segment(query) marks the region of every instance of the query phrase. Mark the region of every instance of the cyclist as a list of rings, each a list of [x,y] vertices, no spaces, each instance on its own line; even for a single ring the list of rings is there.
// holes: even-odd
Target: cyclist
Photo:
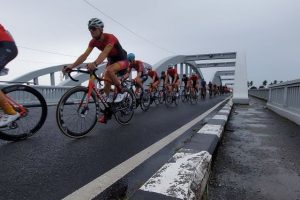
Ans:
[[[148,78],[147,70],[145,69],[144,64],[143,62],[139,60],[135,60],[135,56],[133,53],[129,53],[127,57],[127,58],[129,62],[129,66],[127,72],[124,77],[124,79],[126,79],[130,76],[129,75],[133,68],[137,71],[137,75],[135,79],[134,79],[137,86],[136,91],[134,92],[139,93],[139,89],[141,88],[143,92],[143,84]]]
[[[152,79],[152,83],[150,85],[150,92],[152,92],[158,88],[160,81],[156,71],[152,70],[152,67],[151,66],[147,66],[146,68],[148,71],[148,76]]]
[[[204,98],[206,95],[206,82],[203,78],[201,81],[201,94]]]
[[[4,67],[12,60],[17,56],[18,52],[18,51],[17,47],[13,38],[7,30],[0,24],[0,75],[7,75],[8,71],[8,69]],[[6,98],[6,97],[2,91],[0,89],[0,107],[4,110],[4,114],[1,115],[0,120],[0,127],[6,126],[8,124],[13,121],[14,121],[20,117],[20,114],[14,110],[14,109],[9,103]]]
[[[175,88],[177,93],[179,92],[179,82],[180,84],[179,77],[177,71],[177,70],[171,63],[169,66],[168,64],[168,69],[166,74],[165,85],[167,85],[167,80],[168,82],[169,77],[171,77],[171,83],[168,85],[171,87],[168,87],[169,91],[174,91]],[[177,95],[178,97],[178,94]]]
[[[186,94],[190,93],[189,92],[190,85],[189,82],[190,84],[189,77],[186,76],[188,75],[184,74],[183,73],[182,82],[184,85],[184,89]]]
[[[167,72],[163,71],[162,70],[160,80],[162,80],[162,84],[163,84],[162,86],[164,89],[166,80],[167,75],[166,77],[166,73]]]
[[[190,77],[190,83],[192,88],[195,89],[196,92],[198,92],[199,84],[199,79],[198,74],[197,76],[195,72],[194,71]]]
[[[87,58],[95,47],[99,49],[101,52],[95,61],[87,64],[87,69],[91,71],[95,70],[97,66],[103,62],[107,58],[108,62],[104,74],[104,79],[106,80],[104,86],[104,91],[107,97],[109,94],[112,82],[115,85],[118,95],[114,97],[114,102],[119,102],[123,100],[126,94],[125,93],[121,94],[122,92],[121,85],[120,81],[115,73],[121,74],[125,74],[129,65],[127,58],[127,53],[122,47],[117,38],[112,34],[107,33],[103,33],[104,23],[100,19],[96,18],[91,18],[88,23],[88,28],[92,37],[89,43],[88,47],[83,54],[78,57],[76,61],[72,64],[63,69],[63,72],[67,72],[72,69],[83,63]],[[104,115],[99,118],[99,122],[106,123],[107,119],[107,115]],[[108,99],[108,103],[113,100]]]
[[[210,98],[212,96],[213,88],[213,83],[212,85],[211,80],[208,85]]]

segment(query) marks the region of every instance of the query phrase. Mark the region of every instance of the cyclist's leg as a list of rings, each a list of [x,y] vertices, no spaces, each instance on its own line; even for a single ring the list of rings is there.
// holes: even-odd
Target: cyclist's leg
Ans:
[[[121,85],[120,81],[117,76],[116,73],[128,67],[128,61],[121,61],[114,63],[108,66],[107,65],[106,74],[116,87],[119,92],[121,89]],[[109,91],[110,87],[110,83],[109,82],[109,87],[106,87],[106,91]],[[107,84],[106,82],[105,86]]]
[[[4,69],[7,64],[17,56],[18,52],[17,48],[14,42],[0,42],[0,56],[1,54],[0,61],[0,72]],[[6,114],[13,115],[17,114],[16,113],[16,112],[8,102],[3,92],[1,90],[0,92],[0,105]]]
[[[0,56],[1,54],[0,61],[0,74],[3,69],[4,69],[7,64],[17,56],[18,52],[17,48],[14,42],[0,42]],[[6,115],[1,116],[0,122],[0,126],[3,126],[16,119],[21,115],[15,111],[6,98],[6,97],[2,91],[0,91],[0,106],[3,110]],[[7,71],[6,69],[6,73],[3,75],[6,75]]]

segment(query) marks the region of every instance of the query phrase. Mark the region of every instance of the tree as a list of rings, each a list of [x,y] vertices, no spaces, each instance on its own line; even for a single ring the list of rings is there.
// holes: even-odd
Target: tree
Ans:
[[[275,81],[272,83],[277,84],[277,80],[273,80]]]
[[[263,82],[263,86],[266,86],[267,84],[267,80],[264,80]]]

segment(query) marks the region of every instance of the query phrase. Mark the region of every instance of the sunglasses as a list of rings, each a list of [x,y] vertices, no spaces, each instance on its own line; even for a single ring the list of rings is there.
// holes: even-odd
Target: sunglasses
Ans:
[[[95,27],[89,27],[89,31],[92,31],[93,32],[97,30],[97,28]]]

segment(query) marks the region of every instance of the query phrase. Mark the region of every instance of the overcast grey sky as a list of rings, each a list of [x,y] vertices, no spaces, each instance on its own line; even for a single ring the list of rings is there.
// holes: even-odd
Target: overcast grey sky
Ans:
[[[105,24],[104,32],[112,33],[117,37],[126,51],[135,53],[137,58],[149,63],[154,64],[165,57],[175,55],[170,52],[183,55],[244,50],[247,54],[248,80],[253,80],[256,85],[260,85],[264,79],[269,81],[278,80],[290,80],[300,78],[300,0],[191,0],[187,1],[179,0],[129,0],[125,1],[117,0],[87,0],[93,5],[135,33],[155,43],[154,45],[136,36],[100,12],[89,5],[83,0],[28,0],[24,1],[16,0],[1,0],[0,22],[11,32],[20,48],[18,57],[8,65],[11,74],[3,78],[7,80],[33,70],[60,64],[73,62],[86,48],[91,37],[87,28],[87,21],[94,16],[103,20]],[[70,55],[66,56],[30,50],[26,48],[42,50]],[[94,60],[99,51],[95,49],[89,60]],[[209,74],[213,70],[204,70],[204,75]]]

